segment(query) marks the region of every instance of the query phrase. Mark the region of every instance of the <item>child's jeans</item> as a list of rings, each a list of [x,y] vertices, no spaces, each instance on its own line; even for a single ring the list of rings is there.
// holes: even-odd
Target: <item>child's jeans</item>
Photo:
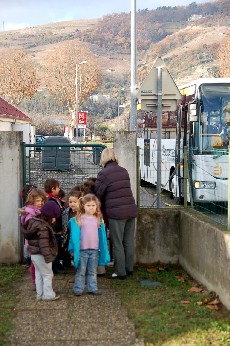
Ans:
[[[35,278],[37,297],[38,300],[47,300],[55,298],[55,292],[53,291],[52,284],[53,273],[52,268],[52,262],[48,263],[45,262],[44,256],[38,254],[36,255],[31,255],[31,259],[34,264],[35,268]]]
[[[80,257],[77,270],[75,277],[75,280],[73,289],[74,293],[81,293],[84,291],[85,285],[86,273],[87,271],[87,288],[88,292],[94,292],[98,290],[97,285],[97,276],[98,254],[98,250],[93,250],[89,249],[87,250],[81,250],[80,253]]]

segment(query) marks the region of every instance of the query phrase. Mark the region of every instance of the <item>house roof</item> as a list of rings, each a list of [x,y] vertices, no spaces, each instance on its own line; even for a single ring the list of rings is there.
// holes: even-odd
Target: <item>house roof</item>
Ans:
[[[0,97],[0,121],[1,119],[1,118],[5,118],[20,120],[30,122],[32,122],[31,118],[30,118],[25,114],[15,107]]]

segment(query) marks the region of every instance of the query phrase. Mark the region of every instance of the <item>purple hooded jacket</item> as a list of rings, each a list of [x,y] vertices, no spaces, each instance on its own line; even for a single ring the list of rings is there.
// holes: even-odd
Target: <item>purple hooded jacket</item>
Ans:
[[[23,226],[28,220],[29,220],[33,217],[38,215],[41,214],[41,210],[38,208],[32,205],[28,205],[24,208],[24,212],[21,216],[21,222]]]

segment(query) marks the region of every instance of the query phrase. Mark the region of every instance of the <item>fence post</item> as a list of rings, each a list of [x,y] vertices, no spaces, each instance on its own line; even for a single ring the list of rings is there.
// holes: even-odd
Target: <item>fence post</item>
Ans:
[[[184,173],[183,186],[184,192],[183,190],[184,200],[184,207],[187,208],[187,190],[188,174],[188,153],[187,146],[184,146]]]
[[[137,202],[136,200],[138,208],[140,207],[140,149],[137,145],[136,158],[136,169],[137,167],[136,171],[137,179],[136,177],[137,185]]]
[[[230,231],[230,145],[229,143],[228,152],[228,231]]]
[[[25,142],[23,142],[21,143],[22,151],[22,173],[23,171],[22,177],[22,181],[23,187],[25,186],[26,182],[26,151]]]

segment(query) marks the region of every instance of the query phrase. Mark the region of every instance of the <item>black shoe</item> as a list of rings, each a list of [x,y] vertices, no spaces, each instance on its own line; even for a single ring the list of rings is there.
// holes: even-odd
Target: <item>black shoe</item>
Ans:
[[[90,295],[97,295],[98,296],[102,294],[101,292],[97,290],[98,291],[93,291],[87,293]]]
[[[118,279],[121,280],[126,280],[127,278],[127,276],[125,275],[123,276],[118,276]]]
[[[129,276],[133,275],[133,271],[130,271],[126,270],[127,275]]]
[[[120,276],[115,273],[113,273],[110,278],[111,279],[116,279],[123,280],[127,279],[127,276],[126,275]]]

